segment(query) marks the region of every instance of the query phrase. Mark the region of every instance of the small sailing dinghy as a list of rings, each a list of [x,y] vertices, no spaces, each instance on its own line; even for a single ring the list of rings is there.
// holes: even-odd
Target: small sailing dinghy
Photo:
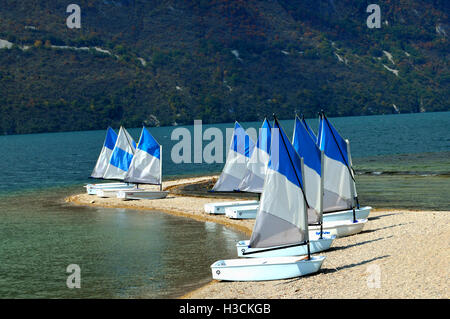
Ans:
[[[225,216],[232,219],[255,219],[259,205],[259,201],[258,203],[254,205],[242,206],[237,207],[235,206],[225,208]]]
[[[275,117],[274,128],[272,134],[271,153],[257,216],[250,241],[250,247],[271,250],[283,249],[291,247],[305,245],[309,247],[309,241],[308,220],[305,194],[303,190],[304,181],[303,168],[303,161],[296,153]],[[212,277],[217,280],[244,281],[276,280],[297,277],[317,272],[320,268],[325,258],[324,256],[311,256],[309,248],[306,256],[268,257],[222,260],[217,261],[211,265]]]
[[[265,118],[260,129],[257,143],[249,160],[243,177],[238,187],[238,191],[261,194],[263,189],[265,176],[269,159],[271,140],[271,125]],[[252,219],[256,218],[259,201],[256,205],[240,206],[229,207],[225,208],[225,215],[232,219]]]
[[[169,192],[162,190],[162,145],[159,144],[145,127],[143,127],[137,147],[124,181],[134,183],[137,185],[144,184],[159,185],[159,191],[155,190],[143,189],[119,190],[116,197],[124,200],[131,199],[158,199],[165,198]]]
[[[237,190],[247,168],[247,164],[252,154],[256,144],[253,141],[240,124],[236,120],[235,124],[229,150],[227,156],[226,162],[220,176],[213,187],[210,192],[234,192]],[[224,207],[229,207],[228,204],[221,202],[209,203],[204,205],[205,212],[211,214],[225,214]],[[254,201],[241,201],[236,202],[236,206],[251,204],[254,204]]]
[[[108,164],[103,175],[103,179],[107,179],[124,180],[134,155],[136,147],[136,144],[133,139],[124,127],[120,127],[118,136]],[[116,197],[119,190],[127,190],[136,188],[136,186],[128,184],[129,185],[119,186],[103,187],[96,190],[97,197]]]
[[[367,220],[348,220],[324,221],[323,214],[324,186],[324,173],[326,170],[324,158],[325,158],[325,151],[319,149],[311,135],[311,131],[306,127],[305,122],[296,117],[295,121],[293,139],[293,145],[297,152],[305,160],[305,174],[306,186],[305,190],[309,205],[309,216],[310,236],[317,234],[322,237],[324,231],[326,235],[333,235],[337,237],[341,237],[351,235],[360,232]],[[333,172],[327,176],[331,177]],[[334,172],[339,174],[339,171]]]
[[[256,204],[260,203],[256,200],[246,200],[244,201],[232,201],[220,202],[208,203],[204,204],[204,207],[205,213],[217,215],[224,215],[227,208],[241,207],[244,208],[248,206],[258,205]]]
[[[310,229],[314,225],[323,225],[322,203],[323,185],[322,177],[323,165],[323,155],[305,126],[296,117],[295,122],[292,146],[304,162],[304,182],[303,189],[306,195],[305,199],[307,208],[308,221]],[[299,246],[283,249],[279,249],[258,253],[258,249],[252,248],[248,248],[249,241],[239,241],[237,245],[238,256],[245,257],[245,252],[255,252],[252,254],[248,254],[247,257],[266,256],[287,256],[307,254],[306,246]],[[310,230],[310,245],[311,253],[327,250],[331,245],[335,237],[321,233],[319,229],[317,233]]]
[[[104,143],[101,151],[90,177],[99,179],[103,177],[115,146],[118,137],[116,132],[110,127],[108,127]],[[89,184],[85,185],[87,193],[91,195],[96,195],[98,189],[119,188],[132,188],[135,186],[128,183],[119,182],[117,183],[107,183]]]
[[[371,206],[360,207],[356,190],[354,171],[352,165],[349,141],[342,138],[337,131],[329,121],[322,111],[320,117],[318,139],[319,147],[324,153],[324,172],[323,181],[324,185],[323,204],[324,221],[352,220],[355,223],[365,223],[371,209]]]

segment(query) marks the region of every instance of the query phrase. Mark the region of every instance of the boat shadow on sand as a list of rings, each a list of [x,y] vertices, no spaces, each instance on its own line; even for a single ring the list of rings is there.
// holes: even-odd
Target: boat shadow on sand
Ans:
[[[404,213],[399,212],[401,213],[390,213],[382,215],[375,216],[371,217],[368,217],[369,222],[370,221],[375,220],[381,219],[379,218],[386,217],[396,215],[400,215]]]
[[[383,230],[396,227],[402,226],[413,223],[414,222],[411,222],[407,223],[402,223],[388,226],[372,229],[363,230],[358,234],[366,234],[374,232],[381,230]]]
[[[375,242],[381,240],[387,239],[393,237],[393,235],[386,237],[382,237],[370,240],[360,242],[343,246],[333,246],[328,249],[327,252],[332,252],[350,248],[366,244]]]
[[[370,263],[374,261],[386,258],[392,256],[390,255],[383,255],[385,256],[380,256],[376,257],[356,263],[354,263],[338,267],[334,267],[330,264],[331,268],[321,268],[318,273],[309,274],[301,277],[299,277],[278,283],[276,286],[279,285],[289,284],[307,277],[312,276],[323,274],[328,274],[337,272],[341,270],[342,270],[359,266]],[[330,263],[329,261],[327,262]]]
[[[320,273],[325,274],[334,273],[338,271],[359,266],[370,263],[374,261],[386,258],[392,256],[390,255],[383,255],[385,256],[380,256],[369,259],[359,262],[337,267],[334,267],[331,265],[333,268],[322,268],[320,271]]]

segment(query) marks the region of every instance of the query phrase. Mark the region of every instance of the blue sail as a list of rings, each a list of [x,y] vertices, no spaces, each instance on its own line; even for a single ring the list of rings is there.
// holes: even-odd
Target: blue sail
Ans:
[[[271,127],[267,119],[265,119],[260,130],[259,135],[256,146],[254,149],[251,157],[247,164],[247,167],[241,182],[239,185],[238,190],[248,192],[261,193],[263,189],[264,181],[265,176],[270,153],[271,135]]]

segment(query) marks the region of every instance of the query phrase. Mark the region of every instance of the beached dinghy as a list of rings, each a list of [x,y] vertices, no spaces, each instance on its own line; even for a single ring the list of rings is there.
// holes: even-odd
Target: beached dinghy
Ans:
[[[107,179],[124,180],[136,149],[136,143],[124,127],[120,127],[119,134],[107,165],[102,178]],[[92,188],[99,197],[116,197],[117,191],[136,188],[136,185],[127,183],[123,185],[120,183],[112,183],[109,187],[108,184],[101,184],[101,187],[94,187]],[[112,192],[116,195],[111,196]]]
[[[243,241],[239,241],[236,245],[238,257],[252,257],[256,258],[261,257],[282,257],[293,256],[308,255],[308,248],[306,245],[300,246],[286,247],[288,248],[280,247],[273,247],[273,250],[269,250],[265,248],[249,248],[250,240]],[[328,250],[331,246],[336,236],[333,236],[324,232],[322,233],[325,235],[320,238],[320,229],[317,231],[313,231],[309,230],[310,252],[311,254],[320,252]]]
[[[343,139],[326,117],[322,111],[320,117],[318,139],[318,146],[324,153],[324,175],[323,177],[324,183],[323,206],[324,222],[340,220],[353,220],[354,222],[360,219],[367,219],[372,207],[368,206],[360,207],[357,194],[355,180],[355,174],[353,169],[350,148],[350,144],[348,140]]]
[[[232,219],[255,219],[257,214],[258,206],[259,208],[259,203],[255,205],[251,205],[243,207],[231,207],[225,208],[225,216]]]
[[[265,119],[260,130],[256,146],[255,146],[251,155],[247,162],[240,181],[236,188],[232,189],[235,191],[256,193],[260,194],[262,191],[269,157],[271,138],[271,127],[267,119]],[[228,217],[233,218],[256,218],[256,208],[249,209],[250,206],[254,207],[255,205],[259,204],[259,201],[240,201],[230,206],[229,203],[209,203],[205,205],[205,212],[212,214],[224,214]],[[245,139],[239,138],[236,141],[236,144]],[[232,149],[238,149],[237,145],[233,145]],[[226,213],[228,211],[228,216]]]
[[[169,191],[146,190],[142,189],[135,189],[133,190],[121,190],[117,192],[117,198],[124,200],[129,200],[133,199],[137,200],[146,199],[161,199],[167,197]]]
[[[305,195],[303,191],[303,161],[297,154],[279,125],[278,121],[275,119],[270,158],[265,180],[259,208],[255,224],[249,244],[250,248],[261,248],[267,250],[285,249],[289,247],[309,245],[308,219]],[[217,280],[244,281],[276,280],[297,277],[317,272],[320,268],[325,258],[324,256],[312,257],[309,248],[307,256],[281,257],[274,257],[222,260],[217,261],[211,265],[212,277]]]
[[[236,120],[225,165],[221,174],[210,192],[227,192],[234,193],[237,189],[243,177],[249,160],[255,147],[255,143]],[[214,202],[212,203],[204,204],[205,212],[211,214],[225,214],[224,207],[229,207],[226,203],[220,202]],[[236,201],[235,206],[254,204],[254,201]]]
[[[305,177],[306,183],[305,190],[309,209],[308,213],[309,219],[310,232],[315,233],[325,228],[324,234],[342,237],[352,235],[361,231],[367,220],[365,219],[360,220],[347,218],[342,220],[328,221],[324,221],[323,207],[324,201],[324,178],[326,170],[325,161],[325,154],[329,154],[329,147],[325,147],[326,151],[319,149],[313,137],[311,131],[306,125],[306,121],[299,119],[296,115],[294,127],[293,145],[298,154],[305,160]],[[348,185],[348,194],[354,193],[350,188],[354,187],[354,183],[349,175],[338,174],[341,171],[332,171],[327,174],[329,179],[338,180],[341,186],[338,191],[344,194],[346,190],[342,188],[342,185]],[[322,137],[330,134],[327,130],[322,130]],[[343,175],[346,181],[341,181]],[[332,175],[334,173],[339,175]]]
[[[229,207],[225,208],[225,216],[232,219],[255,219],[257,214],[258,206],[259,208],[259,203],[255,205],[254,205],[235,207]]]
[[[117,198],[119,192],[124,191],[134,190],[135,191],[139,189],[135,186],[131,188],[109,188],[97,189],[96,192],[97,197],[102,198]]]
[[[309,232],[310,236],[318,236],[322,232],[324,235],[329,236],[343,237],[353,235],[361,232],[367,222],[367,219],[359,219],[355,221],[351,220],[340,220],[334,221],[324,222],[321,229],[320,225],[309,226]]]
[[[103,189],[121,189],[125,188],[129,189],[136,188],[136,186],[132,184],[124,183],[101,183],[97,184],[89,184],[85,185],[87,193],[87,194],[92,195],[96,195],[98,190]]]
[[[133,199],[161,199],[166,197],[170,193],[167,191],[162,191],[162,146],[155,139],[145,127],[143,127],[137,147],[128,171],[123,181],[134,183],[138,185],[142,184],[159,185],[159,190],[143,189],[121,190],[117,193],[117,198],[120,198],[124,200]]]
[[[118,137],[115,131],[110,127],[108,127],[104,143],[102,149],[98,158],[95,166],[91,174],[90,178],[102,178],[106,170],[108,164],[110,160],[116,142]],[[134,187],[134,185],[129,185],[128,183],[119,182],[115,183],[109,183],[89,184],[85,185],[86,190],[87,194],[94,195],[96,194],[97,189],[108,188]]]
[[[320,227],[323,223],[322,205],[323,183],[322,175],[323,169],[323,154],[318,147],[305,126],[296,117],[295,122],[293,140],[292,146],[304,162],[304,182],[303,189],[305,193],[305,199],[307,208],[308,222],[310,228],[314,225],[319,225],[318,237],[315,231],[310,231],[310,242],[311,252],[319,252],[328,249],[331,245],[335,236],[327,235],[324,237]],[[245,247],[246,241],[241,241],[237,244],[238,256],[245,256],[244,252],[256,252],[247,256],[252,257],[252,255],[259,256],[288,256],[304,254],[307,252],[304,246],[291,247],[283,249],[276,249],[256,254],[258,249]],[[341,222],[346,224],[346,221]]]
[[[244,201],[232,201],[222,202],[208,203],[204,204],[204,209],[205,213],[217,215],[224,215],[225,213],[225,209],[233,207],[233,208],[251,206],[259,204],[260,203],[256,200],[248,200]]]

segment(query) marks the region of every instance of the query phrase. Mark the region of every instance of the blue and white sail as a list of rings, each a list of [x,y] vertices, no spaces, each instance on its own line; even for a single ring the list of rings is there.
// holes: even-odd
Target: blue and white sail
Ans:
[[[267,119],[265,119],[260,129],[257,143],[255,148],[247,164],[247,167],[242,180],[238,188],[239,191],[242,191],[258,193],[262,193],[264,184],[265,177],[269,160],[270,149],[271,141],[271,127]]]
[[[323,175],[324,183],[323,212],[332,212],[342,210],[351,209],[355,207],[356,190],[354,180],[353,171],[351,170],[349,146],[348,142],[341,137],[337,131],[323,114],[321,114],[319,128],[319,147],[324,153],[324,171]]]
[[[248,162],[253,152],[255,145],[253,141],[237,121],[236,121],[225,165],[219,178],[212,189],[212,191],[218,191],[231,192],[237,190],[246,170]]]
[[[249,246],[255,248],[266,248],[270,247],[303,244],[308,241],[308,223],[306,198],[303,192],[303,160],[300,158],[276,119],[271,138],[271,149],[269,162],[259,207]]]
[[[162,170],[161,172],[162,164],[161,160],[162,158],[162,147],[154,138],[147,129],[143,127],[137,147],[126,175],[123,181],[137,183],[154,184],[161,185],[162,179]]]
[[[126,175],[132,160],[136,148],[136,144],[133,139],[124,127],[120,127],[119,133],[112,153],[107,167],[103,176],[104,179],[110,179],[123,180]]]
[[[110,127],[108,127],[107,132],[103,146],[94,168],[91,174],[91,178],[102,178],[105,172],[115,145],[117,138],[117,133]]]
[[[293,146],[299,156],[303,158],[304,162],[304,171],[305,185],[304,189],[309,206],[308,211],[308,219],[310,224],[318,223],[322,221],[322,210],[323,188],[322,180],[321,176],[322,172],[322,161],[321,157],[322,152],[316,144],[311,135],[311,133],[305,125],[305,121],[300,121],[296,116],[293,137]]]

